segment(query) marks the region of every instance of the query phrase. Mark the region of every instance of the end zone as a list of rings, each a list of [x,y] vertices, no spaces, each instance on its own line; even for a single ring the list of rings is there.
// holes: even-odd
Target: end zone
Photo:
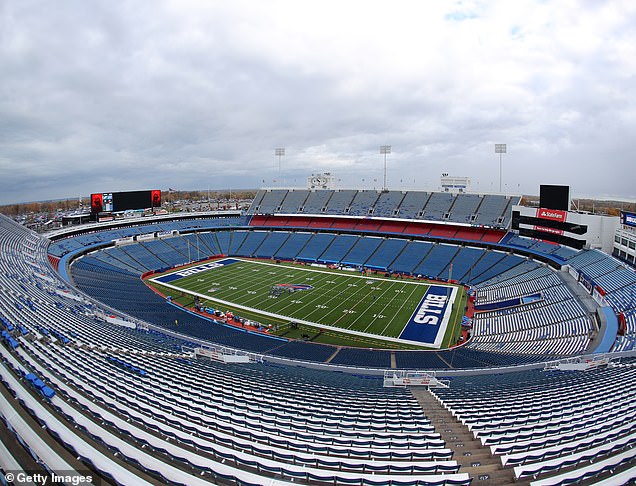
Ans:
[[[401,339],[418,342],[436,348],[440,348],[449,322],[451,317],[453,303],[457,294],[457,286],[452,287],[435,285],[431,285],[422,299],[419,305],[413,313],[399,337]]]
[[[205,263],[203,264],[187,268],[151,279],[153,281],[164,284],[178,280],[201,272],[235,263],[241,262],[241,260],[230,258],[225,258],[225,259],[217,261]]]

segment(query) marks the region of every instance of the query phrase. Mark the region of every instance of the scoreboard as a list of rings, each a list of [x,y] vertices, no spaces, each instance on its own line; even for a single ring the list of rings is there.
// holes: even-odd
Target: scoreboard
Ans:
[[[570,211],[570,187],[561,185],[550,185],[542,184],[540,187],[540,208],[564,211]]]
[[[112,212],[121,212],[129,210],[141,210],[151,208],[157,208],[161,206],[161,190],[144,190],[142,191],[112,192],[104,193],[95,193],[91,194],[91,213]]]
[[[636,214],[623,214],[621,220],[615,216],[600,214],[594,214],[578,211],[571,211],[570,186],[541,184],[540,189],[539,208],[516,205],[512,207],[512,217],[511,230],[521,236],[567,246],[575,249],[590,248],[602,250],[607,253],[611,253],[614,247],[615,235],[619,222],[626,226],[636,225]]]
[[[518,231],[520,235],[536,239],[545,240],[560,244],[566,245],[573,248],[580,249],[585,246],[588,229],[587,225],[583,223],[579,215],[574,213],[562,210],[546,208],[538,208],[536,209],[514,206],[512,216],[512,229]]]
[[[587,247],[599,249],[611,254],[614,244],[614,236],[620,222],[620,218],[616,216],[542,208],[533,208],[522,206],[512,206],[512,230],[523,236],[560,244],[579,249]]]

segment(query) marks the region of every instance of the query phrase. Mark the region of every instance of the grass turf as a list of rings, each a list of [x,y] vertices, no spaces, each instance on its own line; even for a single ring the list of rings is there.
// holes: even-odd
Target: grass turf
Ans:
[[[183,291],[183,295],[179,297],[179,291],[163,287],[162,292],[172,295],[176,301],[184,305],[192,305],[194,299],[188,294],[195,293],[207,296],[203,304],[209,307],[233,311],[241,316],[277,327],[276,334],[292,338],[308,337],[312,340],[325,343],[369,347],[414,348],[413,346],[382,340],[383,335],[397,339],[430,286],[425,283],[416,281],[372,276],[363,276],[358,272],[340,272],[314,267],[245,260],[241,261],[182,278],[171,283]],[[446,347],[456,339],[465,300],[464,292],[460,292],[442,346]],[[302,323],[297,330],[287,325],[295,319],[366,333],[368,336],[356,336],[335,330],[325,330],[321,332],[315,327]],[[273,289],[280,284],[309,285],[312,289],[290,291],[284,290],[275,296]],[[257,311],[282,315],[283,319],[261,314]],[[254,311],[235,308],[232,304],[249,307]]]

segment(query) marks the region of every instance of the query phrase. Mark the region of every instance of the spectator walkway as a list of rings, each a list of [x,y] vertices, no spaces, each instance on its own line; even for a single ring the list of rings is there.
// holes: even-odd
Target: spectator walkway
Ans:
[[[460,466],[462,471],[469,472],[473,480],[471,484],[481,486],[491,486],[513,485],[524,486],[529,483],[525,481],[515,481],[512,470],[503,468],[499,459],[491,454],[489,448],[482,445],[480,440],[476,439],[466,426],[454,417],[428,389],[421,387],[413,387],[411,391],[424,410],[428,419],[445,442],[447,448],[453,451],[453,458]]]

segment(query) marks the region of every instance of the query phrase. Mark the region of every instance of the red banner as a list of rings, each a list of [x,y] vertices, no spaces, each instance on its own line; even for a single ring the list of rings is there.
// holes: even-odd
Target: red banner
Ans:
[[[538,208],[536,213],[536,217],[542,219],[546,219],[556,221],[565,222],[567,219],[567,211],[558,210],[542,208]]]

